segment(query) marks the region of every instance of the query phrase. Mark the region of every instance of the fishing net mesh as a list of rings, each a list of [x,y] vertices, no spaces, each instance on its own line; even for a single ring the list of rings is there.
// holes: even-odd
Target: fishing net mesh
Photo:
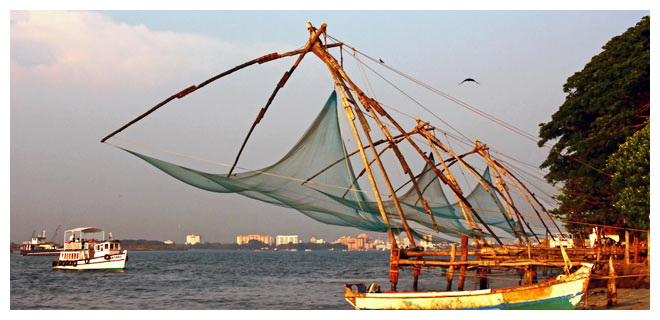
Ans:
[[[300,139],[282,159],[270,166],[256,170],[228,175],[204,172],[171,163],[129,150],[123,149],[177,179],[194,187],[217,193],[235,193],[264,202],[294,209],[313,219],[326,224],[354,227],[366,231],[385,232],[390,229],[397,233],[403,231],[402,223],[393,201],[383,199],[383,205],[390,224],[385,224],[371,190],[364,190],[356,180],[356,176],[347,155],[340,129],[337,111],[337,97],[334,90],[318,115]],[[435,173],[427,163],[416,179],[424,199],[428,201],[440,233],[431,232],[433,223],[412,186],[405,193],[398,195],[402,210],[416,238],[430,233],[433,237],[449,239],[459,237],[463,234],[473,235],[458,204],[449,202]],[[517,224],[504,213],[502,203],[491,195],[481,184],[477,184],[467,198],[483,220],[490,225],[498,237],[511,238],[515,235],[511,227]],[[487,168],[482,175],[485,180],[491,181],[490,173]]]

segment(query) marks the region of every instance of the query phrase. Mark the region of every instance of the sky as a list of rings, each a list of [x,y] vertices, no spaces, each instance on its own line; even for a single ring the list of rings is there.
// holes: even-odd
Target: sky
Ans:
[[[312,236],[332,241],[343,235],[357,236],[361,230],[321,224],[293,210],[276,207],[236,195],[206,192],[179,182],[138,159],[98,140],[170,95],[239,64],[268,53],[294,50],[304,45],[309,35],[304,23],[327,24],[328,34],[446,93],[537,136],[539,123],[548,122],[566,97],[562,87],[568,77],[583,68],[608,40],[635,25],[647,11],[10,11],[10,241],[18,243],[28,239],[34,230],[46,229],[49,239],[56,227],[96,226],[111,232],[118,239],[184,240],[187,233],[201,234],[204,241],[230,243],[240,234],[298,234],[305,242]],[[132,143],[136,142],[231,164],[250,125],[283,74],[296,58],[287,58],[246,69],[168,105],[107,141],[203,170],[226,172],[227,168],[173,157]],[[363,78],[349,51],[344,51],[345,68],[359,85],[390,106],[455,133],[445,122],[471,139],[477,138],[497,151],[537,167],[547,157],[547,150],[449,101],[413,85],[381,68],[377,69],[431,110],[432,114],[392,90],[373,73]],[[307,55],[253,133],[238,166],[257,169],[278,161],[305,131],[333,89],[333,81],[322,63],[314,55]],[[550,194],[557,189],[536,179],[535,186]],[[467,77],[477,79],[480,84],[457,84]],[[403,116],[401,122],[407,128],[414,126],[414,121]],[[421,169],[422,162],[414,162],[413,169]],[[385,234],[368,233],[385,240]]]

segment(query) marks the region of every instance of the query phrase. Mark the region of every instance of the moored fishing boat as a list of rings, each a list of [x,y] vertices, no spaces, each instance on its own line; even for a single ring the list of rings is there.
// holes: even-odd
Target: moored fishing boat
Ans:
[[[495,289],[456,291],[387,292],[368,292],[372,291],[378,291],[376,286],[365,287],[364,283],[355,283],[345,284],[345,299],[357,309],[538,309],[575,309],[586,292],[591,274],[592,264],[583,263],[578,270],[568,275],[563,274],[540,283],[511,287]]]
[[[120,242],[115,240],[105,240],[105,233],[102,229],[90,227],[83,227],[64,231],[65,239],[64,248],[59,254],[59,258],[53,261],[52,265],[54,270],[99,270],[97,269],[124,270],[127,259],[127,250],[122,250]],[[85,235],[94,233],[103,233],[102,239],[99,241],[93,238],[89,239],[85,238]],[[70,241],[66,241],[66,235],[70,233]]]
[[[20,248],[20,254],[24,256],[54,256],[58,255],[61,250],[54,242],[46,242],[46,232],[47,231],[43,230],[41,235],[33,236],[30,241],[24,241]]]

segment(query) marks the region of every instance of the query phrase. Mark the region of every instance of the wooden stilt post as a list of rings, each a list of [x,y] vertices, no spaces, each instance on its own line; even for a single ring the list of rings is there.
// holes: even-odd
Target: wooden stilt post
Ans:
[[[633,261],[635,263],[639,262],[639,238],[636,236],[634,236],[633,245],[634,248]]]
[[[650,229],[647,233],[647,255],[646,262],[648,267],[650,267]]]
[[[524,280],[524,284],[529,285],[527,284],[532,284],[533,281],[532,266],[526,266],[525,269]]]
[[[467,261],[468,253],[468,239],[469,239],[467,235],[463,234],[461,237],[461,261],[463,262]],[[457,291],[462,291],[464,288],[465,277],[466,265],[462,264],[460,267],[459,279]]]
[[[588,300],[589,296],[589,292],[588,287],[586,291],[585,290],[583,305],[584,309],[587,310],[589,309],[589,305]]]
[[[392,247],[391,249],[390,264],[390,275],[391,289],[392,291],[396,291],[396,287],[398,282],[399,266],[400,250],[399,248]]]
[[[630,263],[630,241],[629,232],[627,229],[625,232],[625,246],[624,259],[625,265],[629,265]]]
[[[418,291],[418,280],[420,272],[420,266],[414,266],[413,269],[413,277],[414,275],[413,282],[413,291]]]
[[[447,272],[447,284],[446,291],[451,291],[453,277],[454,269],[455,269],[453,265],[450,265]],[[452,243],[451,245],[450,258],[450,262],[455,262],[456,254],[456,243]]]
[[[610,307],[616,305],[617,305],[616,279],[616,273],[614,269],[612,258],[610,255],[609,264],[609,277],[607,287],[607,306]]]

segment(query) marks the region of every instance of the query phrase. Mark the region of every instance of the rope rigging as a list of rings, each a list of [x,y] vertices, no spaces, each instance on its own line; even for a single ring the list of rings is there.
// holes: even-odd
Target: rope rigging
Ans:
[[[217,183],[216,189],[238,190],[236,191],[215,191],[219,192],[245,192],[242,190],[250,190],[250,184],[246,185],[232,173],[236,167],[248,171],[237,174],[242,177],[263,175],[275,178],[298,182],[298,186],[309,184],[305,189],[307,193],[302,195],[304,199],[297,197],[292,197],[285,194],[272,193],[268,191],[258,191],[259,195],[248,195],[256,199],[280,205],[274,201],[280,201],[284,207],[290,203],[299,206],[298,210],[312,217],[309,212],[307,214],[300,206],[317,210],[322,210],[348,222],[355,218],[352,214],[328,208],[324,208],[310,204],[310,200],[327,204],[337,205],[332,199],[349,208],[354,205],[358,207],[357,214],[362,215],[369,211],[370,215],[362,217],[388,226],[390,234],[393,228],[397,228],[398,232],[406,231],[413,247],[415,246],[412,233],[405,220],[409,219],[415,223],[439,233],[439,227],[446,231],[466,234],[465,226],[455,227],[434,221],[436,216],[427,205],[429,203],[450,208],[454,207],[459,208],[466,219],[462,220],[456,217],[457,221],[461,221],[468,224],[469,228],[476,240],[485,236],[493,237],[498,243],[502,244],[495,232],[489,228],[489,223],[493,223],[493,217],[485,216],[486,220],[479,215],[485,212],[490,212],[500,214],[505,218],[497,221],[508,224],[508,228],[513,231],[518,239],[522,243],[519,233],[520,231],[529,243],[525,226],[532,235],[536,236],[530,225],[525,221],[522,214],[513,205],[513,199],[508,199],[503,192],[509,190],[502,186],[504,178],[499,176],[495,164],[488,164],[488,158],[482,154],[487,164],[487,169],[494,170],[496,184],[486,180],[485,175],[480,177],[476,170],[463,162],[462,157],[453,153],[450,138],[466,146],[472,146],[470,139],[441,118],[420,102],[411,96],[356,57],[358,53],[370,60],[376,60],[347,45],[347,47],[353,50],[353,57],[356,62],[362,78],[370,91],[370,95],[375,97],[375,91],[368,78],[365,68],[374,73],[417,105],[431,114],[459,135],[449,133],[422,122],[418,119],[386,105],[366,96],[348,77],[339,66],[336,60],[327,52],[327,48],[340,46],[341,63],[343,67],[343,49],[344,43],[338,41],[325,33],[325,24],[318,30],[310,26],[310,41],[301,49],[281,54],[273,53],[260,57],[228,70],[197,85],[193,85],[173,95],[101,140],[101,142],[107,143],[106,140],[143,118],[174,99],[180,99],[202,87],[220,78],[253,64],[266,62],[288,56],[298,55],[297,60],[289,70],[284,73],[264,107],[260,111],[252,125],[232,165],[203,159],[174,152],[160,148],[161,151],[176,155],[229,167],[229,172],[224,179],[212,180],[210,174],[171,164],[160,164],[156,161],[163,161],[154,158],[152,162],[146,158],[150,157],[138,155],[128,150],[124,150],[130,152],[176,178],[202,189],[207,188],[206,184]],[[354,179],[348,187],[337,184],[336,180],[324,180],[329,175],[325,175],[318,181],[310,181],[313,177],[306,180],[287,174],[281,174],[268,171],[273,166],[260,170],[250,170],[236,166],[245,146],[256,125],[260,122],[278,92],[284,85],[307,52],[313,52],[327,64],[335,81],[336,88],[341,94],[346,115],[353,128],[356,139],[359,146],[364,164],[364,172],[367,172],[372,184],[373,191],[367,190],[362,190],[356,182],[364,173],[354,176],[349,159],[351,155],[356,153],[348,154],[346,148],[340,126],[338,127],[341,144],[341,150],[343,157],[338,160],[343,161],[346,173],[342,175]],[[443,172],[439,170],[419,147],[415,141],[424,146],[427,140],[433,150],[437,146],[443,151],[452,155],[445,160],[460,164],[459,169],[463,178],[470,188],[469,181],[462,166],[466,166],[485,190],[490,193],[494,201],[499,207],[495,209],[489,207],[483,208],[473,207],[465,197],[442,158],[438,157],[444,167]],[[427,165],[436,176],[435,181],[439,183],[438,178],[447,186],[452,189],[453,195],[457,198],[458,202],[454,204],[447,203],[433,199],[426,201],[423,195],[428,185],[420,189],[417,184],[418,176],[413,176],[410,168],[400,152],[397,145],[405,139],[425,160]],[[409,193],[416,191],[416,197],[408,195],[399,196],[395,193],[402,188],[394,190],[380,160],[380,156],[388,149],[394,151],[395,161],[399,160],[402,170],[409,176],[414,188],[410,189]],[[471,106],[398,71],[384,64],[379,63],[394,72],[470,110],[499,124],[512,131],[531,139],[531,135],[521,130]],[[383,205],[370,169],[371,164],[377,162],[382,176],[390,191],[390,202],[387,206]],[[393,110],[417,121],[417,127],[412,133],[406,133],[398,123],[385,112],[381,105],[385,108]],[[386,138],[381,141],[390,143],[379,152],[375,147],[377,142],[373,142],[369,133],[371,130],[366,118],[368,118],[376,122]],[[404,217],[403,213],[404,209],[398,200],[414,201],[414,210],[428,213],[428,217],[422,214],[413,211],[409,208],[404,208],[412,215]],[[498,193],[502,200],[506,202],[507,212],[511,206],[516,213],[517,223],[513,219],[511,211],[508,219],[501,204],[498,204],[498,200],[493,191]],[[364,194],[369,194],[376,197],[379,209],[382,214],[382,219],[374,214],[374,201],[370,204],[365,201]],[[325,193],[323,189],[317,191],[314,186],[337,189],[344,189],[343,196],[337,196],[336,201],[333,193]],[[363,148],[360,141],[360,135],[356,129],[354,120],[356,115],[364,132],[362,135],[366,137],[366,142]],[[450,148],[448,150],[435,136],[435,130],[443,133]],[[373,160],[367,161],[364,150],[369,148],[373,151]],[[392,137],[387,128],[392,128],[393,132],[401,132],[399,140]],[[495,152],[506,157],[529,166],[530,165],[507,156],[500,152]],[[479,223],[488,230],[488,234],[482,233]],[[338,42],[328,45],[326,37]],[[389,225],[388,217],[394,219],[395,224]],[[357,101],[359,101],[366,112],[361,111]],[[296,190],[286,190],[286,192],[295,194]],[[324,128],[329,130],[333,128],[324,124]],[[509,231],[505,228],[498,226],[499,230]],[[175,174],[168,170],[178,170],[179,172]],[[385,121],[381,121],[378,115],[383,116]],[[322,112],[315,121],[320,121]],[[330,104],[331,99],[327,100],[326,107]],[[312,125],[308,131],[312,130],[316,126]],[[318,173],[320,173],[338,163],[334,164]],[[322,198],[320,194],[323,194],[329,198]],[[420,201],[424,208],[417,205]],[[346,198],[352,190],[351,197]],[[195,179],[203,179],[191,183]],[[544,220],[539,214],[538,219]],[[336,92],[334,97],[336,107]],[[124,149],[115,145],[109,144],[115,147]],[[399,171],[400,178],[404,178]],[[477,140],[477,149],[480,144]],[[321,43],[319,39],[326,40]],[[555,221],[549,216],[549,220]],[[439,191],[443,192],[441,186]],[[353,98],[354,93],[357,99]],[[285,159],[283,158],[276,165]],[[321,34],[325,38],[320,38]],[[188,183],[185,179],[190,179]],[[403,202],[404,205],[410,205]],[[533,175],[527,172],[528,175]]]
[[[536,143],[540,141],[537,137],[513,125],[456,98],[425,83],[417,79],[387,65],[382,63],[378,60],[362,52],[347,44],[342,43],[347,47],[358,53],[368,59],[411,81],[444,98],[455,103],[460,106],[489,120],[527,139]],[[567,157],[579,163],[608,176],[612,175],[570,154],[561,154],[561,150],[556,150],[554,144],[546,143],[542,147],[546,148],[553,152],[559,153],[563,156]],[[329,35],[327,36],[339,43],[339,40]],[[435,117],[442,121],[439,117]]]

